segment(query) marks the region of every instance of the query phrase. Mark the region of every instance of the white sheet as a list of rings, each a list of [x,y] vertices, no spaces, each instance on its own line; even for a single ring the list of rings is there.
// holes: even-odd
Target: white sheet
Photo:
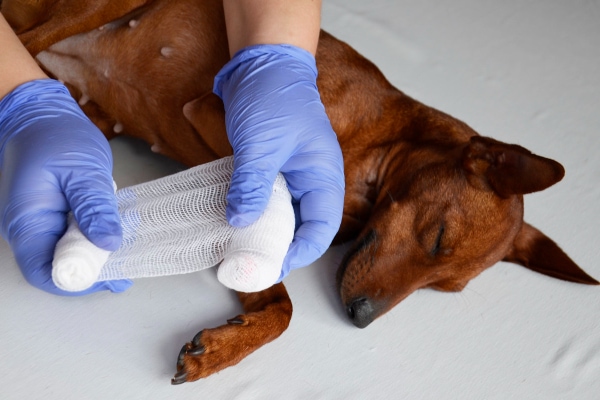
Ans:
[[[286,281],[296,310],[289,330],[279,339],[235,366],[205,380],[175,387],[170,385],[179,348],[202,328],[218,325],[241,311],[234,295],[217,282],[213,269],[186,276],[139,280],[124,294],[101,293],[81,298],[57,298],[30,287],[23,279],[5,242],[0,242],[0,399],[385,399],[599,399],[600,392],[600,288],[567,283],[548,278],[510,264],[499,264],[472,281],[461,294],[446,294],[428,290],[419,291],[363,331],[348,323],[334,289],[334,274],[343,249],[333,249],[309,268],[294,272]],[[452,2],[389,0],[325,0],[323,27],[374,61],[397,87],[422,101],[464,120],[482,134],[522,145],[539,154],[559,160],[568,170],[565,179],[553,188],[526,198],[526,219],[552,237],[590,274],[599,279],[598,242],[600,235],[600,6],[597,0],[536,0],[528,1],[456,0]],[[179,170],[176,164],[159,162],[138,143],[122,140],[113,143],[116,160],[115,178],[121,187]]]

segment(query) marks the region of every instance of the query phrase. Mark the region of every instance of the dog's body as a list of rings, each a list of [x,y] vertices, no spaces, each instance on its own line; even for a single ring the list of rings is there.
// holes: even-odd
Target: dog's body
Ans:
[[[581,283],[598,284],[543,234],[523,221],[523,194],[541,190],[559,181],[565,173],[559,163],[534,155],[520,147],[481,137],[464,123],[414,100],[391,86],[376,67],[345,44],[322,31],[317,54],[320,94],[345,156],[346,194],[342,224],[337,241],[357,240],[337,272],[341,298],[353,323],[363,328],[418,288],[429,287],[445,291],[458,291],[483,270],[501,260],[512,261],[548,275]],[[93,8],[67,0],[40,2],[3,0],[2,11],[30,51],[50,74],[66,82],[88,115],[109,138],[121,133],[139,137],[151,144],[154,150],[191,166],[231,154],[224,129],[222,104],[212,92],[213,75],[229,60],[221,0],[194,2],[183,0],[165,1],[94,2]],[[288,327],[293,307],[282,283],[261,293],[239,295],[246,313],[215,329],[204,330],[181,350],[174,384],[201,378],[234,364],[279,335]],[[63,30],[76,17],[76,31]]]

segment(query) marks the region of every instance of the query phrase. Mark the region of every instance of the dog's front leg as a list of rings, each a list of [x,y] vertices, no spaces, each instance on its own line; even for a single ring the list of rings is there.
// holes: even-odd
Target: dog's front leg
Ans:
[[[205,329],[200,332],[189,342],[184,345],[178,357],[177,364],[177,372],[171,384],[179,384],[203,378],[230,366],[234,365],[259,348],[280,336],[288,327],[292,314],[292,304],[284,284],[279,283],[266,290],[255,293],[237,293],[244,309],[245,313],[229,320],[226,324],[213,329]]]

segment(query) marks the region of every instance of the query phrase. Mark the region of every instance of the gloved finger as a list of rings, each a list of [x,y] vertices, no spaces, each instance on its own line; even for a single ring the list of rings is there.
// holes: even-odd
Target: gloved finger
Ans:
[[[243,227],[249,225],[257,220],[264,211],[270,198],[278,169],[267,169],[263,171],[253,168],[252,163],[248,163],[234,170],[232,175],[230,188],[227,197],[226,217],[229,223],[235,227]]]
[[[316,260],[327,250],[339,228],[341,221],[343,205],[343,189],[339,190],[307,192],[300,200],[300,214],[302,221],[295,234],[283,264],[280,281],[292,270],[303,267],[310,264]]]
[[[118,249],[122,240],[122,228],[111,176],[100,171],[90,170],[80,174],[66,182],[63,191],[81,231],[92,243],[105,250],[114,251]]]
[[[17,262],[26,280],[33,286],[53,294],[68,296],[79,296],[103,290],[109,290],[113,292],[122,292],[131,286],[132,282],[127,280],[104,282],[98,282],[84,291],[78,292],[72,292],[64,291],[56,287],[52,280],[52,261],[56,244],[64,232],[66,225],[66,214],[59,212],[39,214],[32,218],[28,218],[28,223],[20,229],[15,229],[15,233],[10,242]]]

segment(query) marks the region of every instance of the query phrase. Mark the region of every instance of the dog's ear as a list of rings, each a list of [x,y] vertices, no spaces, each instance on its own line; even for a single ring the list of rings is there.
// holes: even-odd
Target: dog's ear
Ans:
[[[183,109],[183,113],[186,118],[192,125],[196,131],[211,150],[220,157],[232,155],[233,151],[227,140],[227,136],[225,128],[225,113],[223,104],[220,98],[211,92],[206,94],[185,104]]]
[[[520,195],[543,190],[561,180],[564,175],[564,168],[556,161],[535,155],[521,146],[503,143],[487,137],[473,136],[463,152],[462,162],[464,168],[468,173],[470,184],[491,188],[500,196],[505,198],[514,195]]]
[[[585,284],[596,285],[600,283],[585,272],[561,250],[557,244],[537,229],[530,225],[524,222],[522,227],[515,239],[512,248],[505,257],[503,261],[513,262],[521,265],[531,270],[556,278],[572,282]]]
[[[227,140],[227,133],[225,130],[225,109],[221,100],[216,94],[210,92],[187,103],[183,107],[183,114],[198,133],[206,145],[220,157],[226,157],[233,154],[233,150]]]

